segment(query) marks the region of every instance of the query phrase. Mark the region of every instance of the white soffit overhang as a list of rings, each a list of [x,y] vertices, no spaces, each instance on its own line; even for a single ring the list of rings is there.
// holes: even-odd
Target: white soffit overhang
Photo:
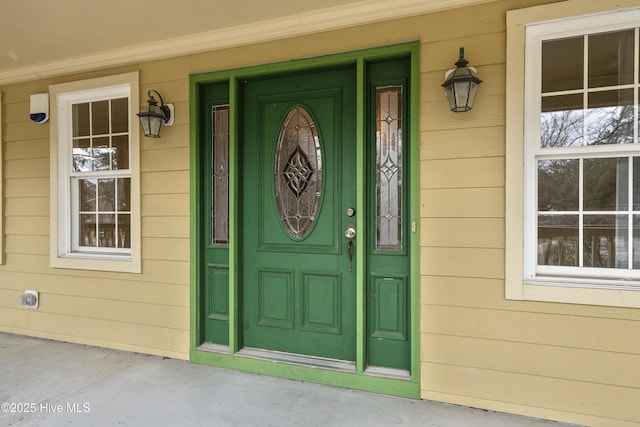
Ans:
[[[140,44],[42,63],[4,70],[0,70],[0,85],[4,85],[62,75],[173,57],[233,47],[338,29],[369,23],[491,2],[498,0],[371,0],[359,2],[242,25],[227,27],[212,31],[192,34],[185,36],[148,43]]]

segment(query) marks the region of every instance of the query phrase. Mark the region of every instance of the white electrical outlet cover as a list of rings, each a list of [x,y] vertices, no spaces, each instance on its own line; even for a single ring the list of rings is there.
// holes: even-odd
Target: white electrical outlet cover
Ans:
[[[25,307],[33,309],[37,309],[39,305],[39,298],[38,291],[34,290],[25,290],[23,297],[26,304],[27,299],[31,296],[35,299],[35,303],[31,305],[29,305],[25,304]]]

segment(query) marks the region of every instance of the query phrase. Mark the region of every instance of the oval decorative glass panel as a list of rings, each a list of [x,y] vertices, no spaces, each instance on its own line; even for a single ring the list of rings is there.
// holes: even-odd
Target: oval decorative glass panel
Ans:
[[[306,236],[314,223],[319,206],[322,183],[322,156],[320,143],[315,123],[306,109],[302,107],[296,107],[290,111],[284,120],[280,130],[276,150],[274,173],[275,192],[280,218],[285,228],[291,236],[298,239]]]

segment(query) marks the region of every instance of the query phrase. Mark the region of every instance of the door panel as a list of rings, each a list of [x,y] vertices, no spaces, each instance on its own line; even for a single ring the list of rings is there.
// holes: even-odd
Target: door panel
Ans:
[[[367,229],[368,233],[367,270],[367,365],[372,366],[409,370],[411,350],[410,333],[409,240],[410,231],[409,220],[409,158],[409,100],[410,58],[369,64],[367,71],[369,124],[367,151],[368,174],[367,179]]]
[[[375,275],[371,275],[372,279],[372,286],[371,335],[372,338],[384,340],[397,340],[404,341],[408,339],[407,318],[406,319],[407,307],[407,288],[406,277],[402,276],[398,277],[391,277]]]
[[[202,113],[201,120],[203,124],[200,137],[203,142],[203,166],[204,174],[202,181],[204,191],[202,216],[204,220],[202,237],[204,267],[202,272],[203,280],[203,300],[200,304],[204,313],[203,332],[203,340],[210,343],[225,345],[229,344],[229,254],[228,250],[229,236],[229,194],[228,190],[229,162],[229,87],[227,83],[210,85],[201,93]]]
[[[302,327],[304,330],[336,334],[340,334],[342,329],[341,319],[342,317],[342,311],[341,282],[339,274],[325,274],[303,273],[303,303],[302,307],[303,315],[303,322]]]
[[[339,69],[249,81],[245,83],[243,95],[242,194],[242,263],[243,346],[345,360],[355,360],[355,272],[349,271],[347,243],[342,233],[351,220],[345,213],[347,208],[355,206],[355,69]],[[302,112],[297,119],[300,126],[282,127],[297,109]],[[314,130],[316,148],[306,146]],[[298,216],[303,218],[300,227],[292,226]],[[314,215],[313,200],[318,203]],[[289,143],[278,143],[289,137]],[[319,160],[310,159],[317,155]]]

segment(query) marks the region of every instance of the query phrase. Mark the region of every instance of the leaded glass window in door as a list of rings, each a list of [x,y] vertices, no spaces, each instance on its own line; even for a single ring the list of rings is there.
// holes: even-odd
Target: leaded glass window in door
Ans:
[[[281,221],[290,236],[296,238],[302,238],[306,236],[314,223],[319,206],[322,184],[322,156],[320,142],[316,126],[309,112],[304,107],[296,107],[290,111],[285,118],[281,127],[277,143],[274,173],[275,191]]]
[[[403,137],[402,132],[402,85],[397,85],[376,88],[376,249],[395,250],[402,250],[402,183],[403,179],[402,156]]]
[[[211,244],[229,244],[229,105],[220,105],[218,106],[213,106],[211,112],[212,129],[211,140],[212,148],[211,153],[211,178],[212,182],[211,225]]]

